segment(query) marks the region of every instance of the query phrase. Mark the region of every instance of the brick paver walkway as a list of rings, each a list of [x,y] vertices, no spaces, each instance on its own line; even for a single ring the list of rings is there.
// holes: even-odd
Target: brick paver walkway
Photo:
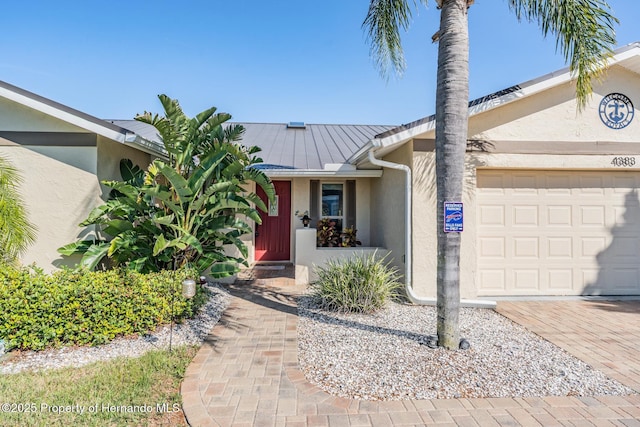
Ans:
[[[240,283],[229,287],[234,297],[232,303],[213,330],[188,369],[182,386],[183,408],[190,426],[379,426],[399,425],[486,426],[640,426],[640,395],[620,397],[584,397],[506,398],[394,401],[381,402],[352,400],[331,396],[306,381],[297,364],[297,311],[294,298],[303,289],[293,286],[273,286],[263,281],[260,285]],[[564,301],[560,302],[499,302],[498,311],[527,326],[591,364],[628,385],[639,389],[640,359],[636,346],[640,344],[640,303],[588,303]]]

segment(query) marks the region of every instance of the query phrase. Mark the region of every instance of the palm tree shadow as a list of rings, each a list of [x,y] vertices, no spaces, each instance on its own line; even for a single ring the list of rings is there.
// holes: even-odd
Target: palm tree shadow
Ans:
[[[264,307],[283,312],[288,314],[297,315],[297,296],[295,292],[288,292],[280,287],[274,287],[267,285],[258,285],[254,283],[243,283],[243,281],[239,281],[225,286],[232,296],[257,304]]]
[[[604,311],[613,312],[633,314],[640,314],[640,299],[628,300],[617,300],[609,299],[605,301],[595,301],[591,303],[592,306],[599,309]]]
[[[328,311],[318,310],[315,304],[310,296],[304,296],[305,300],[299,310],[299,317],[329,325],[337,325],[367,332],[371,332],[393,336],[404,339],[410,340],[422,345],[426,345],[430,341],[437,338],[435,334],[424,334],[412,332],[405,330],[376,326],[330,315]]]
[[[415,341],[421,344],[426,344],[432,335],[426,334],[413,333],[408,331],[371,325],[330,315],[330,312],[325,311],[313,310],[313,303],[310,301],[312,297],[297,294],[293,292],[286,292],[286,288],[252,284],[236,283],[225,286],[233,296],[275,310],[329,325],[340,325],[350,328],[364,331],[390,335]],[[226,319],[229,324],[236,328],[241,326],[232,319]],[[309,310],[306,306],[311,306]]]
[[[637,266],[640,261],[639,253],[640,223],[640,202],[637,189],[634,189],[625,194],[624,211],[610,231],[611,239],[610,244],[596,255],[598,265],[597,276],[583,288],[582,295],[637,295],[640,291],[640,270]],[[617,304],[624,308],[628,304],[606,303],[601,303],[603,309],[610,309]],[[634,269],[629,267],[635,265]]]

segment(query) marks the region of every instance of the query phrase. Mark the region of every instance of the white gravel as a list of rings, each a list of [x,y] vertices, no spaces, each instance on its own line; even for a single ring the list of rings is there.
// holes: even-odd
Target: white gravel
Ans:
[[[441,348],[433,349],[426,345],[428,338],[436,333],[436,307],[419,306],[391,303],[387,308],[372,315],[341,314],[319,310],[310,296],[300,298],[298,333],[300,366],[307,379],[329,393],[346,398],[382,400],[446,398],[622,395],[635,392],[613,380],[554,345],[490,309],[461,309],[460,321],[461,337],[467,338],[472,345],[468,350],[447,351]]]
[[[0,358],[0,374],[18,373],[24,370],[38,371],[72,366],[79,367],[93,362],[107,360],[119,357],[137,357],[151,350],[162,349],[169,349],[170,325],[164,325],[152,333],[135,337],[129,337],[117,338],[108,344],[92,347],[67,347],[42,351],[29,351],[11,352]],[[180,324],[174,324],[171,341],[172,347],[183,345],[199,345],[218,321],[230,302],[230,297],[227,291],[217,284],[209,284],[204,286],[210,295],[209,299],[194,318],[186,320]]]

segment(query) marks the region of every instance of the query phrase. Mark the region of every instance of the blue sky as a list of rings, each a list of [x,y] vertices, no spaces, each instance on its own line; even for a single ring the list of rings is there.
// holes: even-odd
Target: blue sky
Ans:
[[[328,0],[321,2],[277,0],[267,1],[244,0],[210,1],[121,0],[101,1],[43,1],[5,2],[0,20],[3,34],[0,40],[0,79],[98,117],[108,119],[129,119],[144,111],[161,112],[157,94],[164,93],[179,100],[187,114],[193,115],[211,106],[230,113],[236,121],[374,124],[394,125],[409,122],[434,113],[437,45],[430,43],[431,35],[437,30],[439,14],[432,0],[428,9],[421,6],[409,31],[403,37],[407,68],[403,77],[384,80],[375,69],[361,24],[368,8],[368,0]],[[509,10],[507,0],[477,0],[470,10],[470,96],[476,98],[553,71],[565,65],[561,56],[555,52],[555,40],[543,39],[537,25],[518,22]],[[640,10],[636,0],[609,0],[621,23],[617,28],[618,47],[640,40]]]

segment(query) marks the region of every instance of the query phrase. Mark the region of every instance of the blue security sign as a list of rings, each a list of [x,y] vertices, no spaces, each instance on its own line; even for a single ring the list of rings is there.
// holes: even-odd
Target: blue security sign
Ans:
[[[444,232],[463,232],[463,202],[444,202]]]

